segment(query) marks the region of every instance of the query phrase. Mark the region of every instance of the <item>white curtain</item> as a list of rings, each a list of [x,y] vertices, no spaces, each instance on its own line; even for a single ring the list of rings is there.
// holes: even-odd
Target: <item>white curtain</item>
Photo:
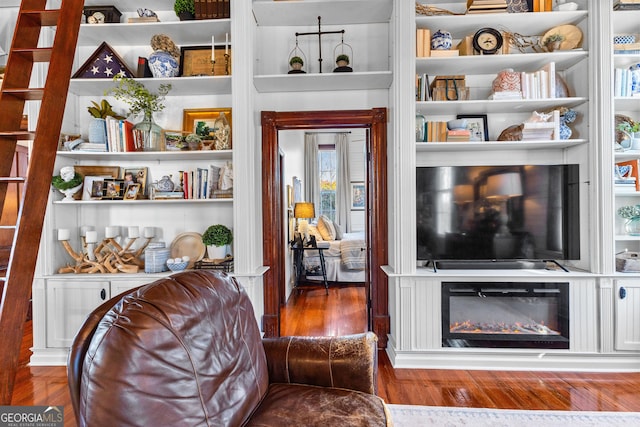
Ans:
[[[336,201],[336,223],[346,232],[351,232],[351,221],[350,210],[351,206],[350,193],[349,146],[349,133],[339,133],[335,135],[335,143],[337,164]]]
[[[304,178],[304,201],[310,202],[314,203],[316,214],[319,210],[319,204],[320,200],[319,196],[320,184],[318,160],[318,148],[317,135],[312,133],[306,133],[304,143],[304,157],[305,161]]]

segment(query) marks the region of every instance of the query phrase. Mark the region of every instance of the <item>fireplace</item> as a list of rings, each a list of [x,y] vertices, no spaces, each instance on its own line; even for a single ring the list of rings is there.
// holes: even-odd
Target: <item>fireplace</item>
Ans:
[[[569,349],[569,310],[568,283],[530,282],[442,282],[442,347],[520,348],[557,349]]]

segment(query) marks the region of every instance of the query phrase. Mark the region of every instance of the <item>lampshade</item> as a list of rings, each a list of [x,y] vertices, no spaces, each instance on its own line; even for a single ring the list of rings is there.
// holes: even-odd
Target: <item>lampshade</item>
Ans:
[[[315,213],[314,204],[310,202],[299,202],[294,205],[294,218],[315,218]]]
[[[506,173],[502,174],[491,175],[487,180],[486,191],[486,198],[497,198],[504,199],[522,195],[522,187],[519,173]]]
[[[463,185],[456,185],[453,190],[454,201],[457,203],[467,203],[473,201],[473,186],[469,184]]]

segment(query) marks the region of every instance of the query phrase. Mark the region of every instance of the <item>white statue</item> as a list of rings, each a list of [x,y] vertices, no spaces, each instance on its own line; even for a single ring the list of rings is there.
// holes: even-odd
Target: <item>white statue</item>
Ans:
[[[220,170],[220,175],[218,183],[219,190],[228,190],[233,188],[233,171],[231,162],[227,162]]]
[[[75,174],[75,170],[73,166],[65,166],[60,169],[60,176],[63,180],[65,182],[69,182],[74,178]]]

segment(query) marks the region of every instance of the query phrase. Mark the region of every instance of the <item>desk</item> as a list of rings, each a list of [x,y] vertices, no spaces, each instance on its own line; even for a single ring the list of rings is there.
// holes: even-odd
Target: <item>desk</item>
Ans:
[[[328,283],[327,279],[325,261],[323,251],[327,248],[322,248],[302,246],[298,244],[293,244],[291,248],[292,248],[294,255],[294,262],[295,278],[294,289],[300,290],[299,286],[299,282],[302,277],[317,276],[322,276],[326,292],[328,295]],[[305,269],[303,261],[305,251],[318,251],[320,262],[320,272],[314,271],[309,271]]]

